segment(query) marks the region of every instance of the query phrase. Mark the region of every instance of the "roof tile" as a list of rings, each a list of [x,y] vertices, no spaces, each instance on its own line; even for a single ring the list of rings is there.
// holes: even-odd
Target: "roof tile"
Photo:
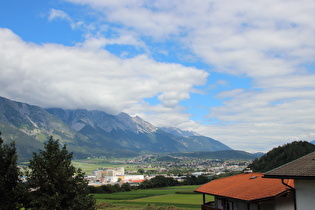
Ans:
[[[270,177],[274,178],[279,177],[279,178],[283,177],[294,178],[300,178],[315,179],[315,152],[313,152],[309,154],[290,162],[272,170],[265,173],[265,177]]]
[[[289,188],[282,184],[280,179],[272,179],[262,178],[263,174],[261,173],[244,173],[237,175],[223,178],[212,181],[201,186],[194,191],[198,192],[213,195],[232,198],[237,199],[248,201],[253,201],[276,196],[285,192],[289,190]],[[291,186],[293,186],[293,180],[288,180],[284,181]]]

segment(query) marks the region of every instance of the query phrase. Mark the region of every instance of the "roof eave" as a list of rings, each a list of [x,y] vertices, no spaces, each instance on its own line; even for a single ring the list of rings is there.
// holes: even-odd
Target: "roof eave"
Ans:
[[[287,189],[275,195],[267,197],[257,199],[246,201],[249,203],[255,203],[264,201],[276,198],[286,194],[287,193],[288,193],[293,190],[290,189]]]
[[[266,174],[262,177],[265,178],[270,178],[285,179],[291,179],[306,180],[315,180],[315,176],[300,176],[284,175],[268,175]]]
[[[285,189],[285,190],[277,194],[272,196],[259,198],[250,200],[242,200],[244,199],[230,197],[219,195],[207,193],[204,192],[194,191],[195,192],[203,194],[205,194],[221,198],[225,198],[235,200],[242,201],[248,203],[255,203],[264,201],[276,198],[277,197],[281,196],[291,191],[291,189]]]

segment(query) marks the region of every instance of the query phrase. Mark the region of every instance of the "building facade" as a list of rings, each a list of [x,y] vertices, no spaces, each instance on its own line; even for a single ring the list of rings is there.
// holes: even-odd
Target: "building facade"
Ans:
[[[267,172],[264,175],[265,178],[272,178],[281,180],[290,179],[294,179],[295,203],[295,210],[315,210],[315,151],[309,154],[277,168]]]

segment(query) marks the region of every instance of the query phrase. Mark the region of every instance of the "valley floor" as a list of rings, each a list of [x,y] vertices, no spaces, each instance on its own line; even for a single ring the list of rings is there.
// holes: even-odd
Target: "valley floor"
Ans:
[[[108,194],[93,194],[97,201],[98,209],[117,210],[124,210],[131,209],[136,210],[157,209],[161,209],[161,207],[173,206],[175,210],[195,210],[199,209],[203,201],[202,195],[197,193],[192,192],[199,186],[197,185],[192,185],[188,186],[180,186],[160,188],[156,189],[136,190],[127,192],[123,192]],[[214,198],[210,195],[207,199],[207,202]],[[170,208],[164,208],[167,209],[172,209]]]

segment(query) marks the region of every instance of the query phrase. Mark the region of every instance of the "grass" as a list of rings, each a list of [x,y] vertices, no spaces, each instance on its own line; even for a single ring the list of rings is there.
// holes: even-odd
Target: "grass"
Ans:
[[[199,209],[203,201],[202,195],[192,192],[199,186],[194,185],[192,186],[184,186],[168,187],[156,189],[140,190],[131,191],[127,192],[123,192],[108,194],[94,194],[98,205],[100,206],[102,205],[107,207],[105,209],[111,210],[126,209],[144,209],[147,205],[166,206],[174,206],[181,209],[186,210],[195,210]],[[205,200],[209,201],[213,200],[213,196],[207,196]]]
[[[106,160],[107,159],[90,158],[92,159],[76,159],[72,160],[72,164],[77,168],[81,168],[84,173],[85,171],[86,175],[90,175],[93,171],[99,168],[111,168],[124,167],[126,171],[136,171],[139,169],[139,165],[135,164],[127,164],[127,158],[118,158]],[[154,166],[149,168],[151,170],[156,170],[156,168]],[[118,162],[116,162],[112,160],[116,160]],[[150,165],[152,164],[147,164]]]
[[[72,160],[72,164],[77,168],[81,168],[84,173],[85,171],[86,175],[91,175],[93,171],[94,171],[99,168],[109,168],[124,167],[125,169],[130,167],[130,165],[124,164],[118,164],[110,163],[101,159],[75,159],[77,160]]]

